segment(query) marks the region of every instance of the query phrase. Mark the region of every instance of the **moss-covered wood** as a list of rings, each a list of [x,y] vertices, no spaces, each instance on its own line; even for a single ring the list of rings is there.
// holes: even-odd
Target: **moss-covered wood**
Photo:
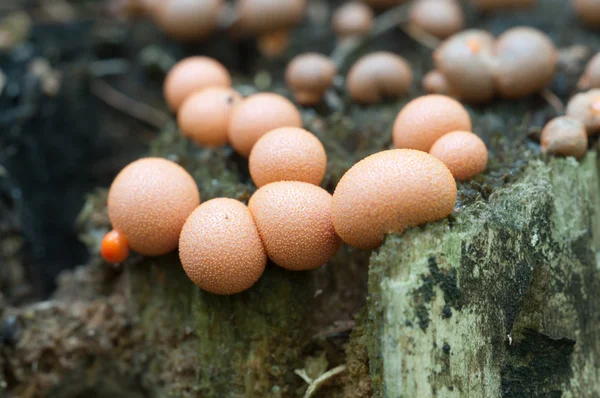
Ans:
[[[98,242],[109,227],[105,205],[105,189],[92,194],[79,219],[84,238],[94,256],[91,264],[61,276],[58,293],[49,301],[19,309],[0,302],[0,398],[27,397],[301,397],[308,388],[299,373],[312,379],[341,364],[347,368],[321,387],[317,398],[417,397],[583,397],[600,395],[600,285],[600,201],[597,153],[592,150],[580,164],[571,159],[540,159],[536,140],[529,140],[555,112],[540,96],[515,101],[497,101],[484,107],[470,108],[475,132],[484,138],[492,153],[487,173],[461,186],[455,213],[448,219],[392,237],[374,254],[345,247],[325,268],[305,273],[293,273],[270,265],[258,284],[244,294],[219,298],[202,292],[186,278],[175,253],[159,258],[132,257],[123,268],[114,269],[98,260]],[[332,94],[338,98],[313,109],[302,109],[304,125],[322,140],[330,158],[324,187],[331,191],[345,171],[364,156],[389,147],[393,120],[404,102],[422,93],[417,82],[432,67],[431,52],[396,29],[367,44],[348,58],[348,64],[362,54],[381,49],[402,54],[412,66],[416,80],[408,97],[367,107],[350,103],[341,84]],[[220,196],[246,201],[254,190],[245,161],[228,148],[213,150],[195,148],[170,123],[153,142],[149,154],[176,160],[196,178],[203,201]],[[201,47],[175,48],[173,58],[200,53],[217,56],[234,71],[235,88],[244,93],[271,90],[290,96],[283,82],[283,68],[291,56],[303,51],[331,52],[335,44],[333,34],[312,19],[294,33],[288,54],[278,60],[257,59],[240,67],[239,47],[221,36]],[[596,51],[600,49],[600,36],[587,31],[566,13],[564,0],[540,0],[540,7],[530,11],[481,15],[466,7],[468,27],[480,27],[498,34],[513,25],[528,24],[546,31],[560,48],[582,43]],[[564,101],[570,96],[584,64],[582,58],[566,56],[550,88]],[[146,40],[161,58],[173,48],[149,36]],[[125,84],[137,75],[135,70],[120,81]],[[160,83],[155,81],[154,96],[160,98]],[[355,322],[352,318],[364,306]]]
[[[560,397],[591,397],[600,395],[600,270],[600,189],[597,157],[593,151],[579,164],[572,159],[554,159],[547,164],[537,160],[531,163],[518,181],[493,193],[488,200],[459,210],[453,220],[411,230],[400,236],[390,236],[371,260],[368,333],[373,385],[377,396],[386,397]]]
[[[302,349],[311,338],[306,327],[308,301],[312,296],[310,277],[305,273],[289,273],[272,266],[253,289],[235,296],[217,296],[203,292],[191,283],[180,267],[173,267],[179,260],[168,256],[131,269],[130,282],[134,301],[138,307],[141,327],[146,335],[146,344],[153,349],[148,373],[144,384],[154,397],[176,396],[237,397],[293,396],[299,380],[293,369],[302,368]]]

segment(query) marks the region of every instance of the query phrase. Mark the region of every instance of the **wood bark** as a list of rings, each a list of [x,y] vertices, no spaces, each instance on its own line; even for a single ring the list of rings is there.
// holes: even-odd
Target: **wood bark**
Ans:
[[[381,249],[372,257],[370,271],[369,324],[371,371],[377,395],[387,397],[437,396],[444,397],[593,397],[600,396],[600,250],[600,189],[596,153],[589,153],[581,165],[573,160],[554,159],[548,164],[537,161],[532,163],[517,182],[492,194],[488,202],[460,209],[455,219],[389,238]]]

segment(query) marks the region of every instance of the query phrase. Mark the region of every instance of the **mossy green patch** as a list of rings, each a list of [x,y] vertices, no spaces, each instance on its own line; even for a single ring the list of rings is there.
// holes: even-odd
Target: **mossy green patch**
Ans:
[[[145,377],[148,381],[162,386],[158,391],[165,396],[196,396],[211,397],[234,396],[263,397],[272,396],[272,386],[278,386],[283,396],[302,382],[292,371],[301,367],[301,350],[310,338],[301,326],[305,321],[308,302],[310,281],[307,274],[290,272],[271,265],[257,284],[247,291],[234,296],[218,296],[203,292],[189,281],[181,268],[173,266],[178,262],[172,255],[145,262],[144,266],[135,266],[130,269],[131,287],[137,289],[134,296],[149,347],[156,347],[150,362],[150,373]]]

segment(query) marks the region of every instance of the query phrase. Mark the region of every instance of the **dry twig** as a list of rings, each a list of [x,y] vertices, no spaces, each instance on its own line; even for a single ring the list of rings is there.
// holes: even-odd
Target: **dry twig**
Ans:
[[[149,105],[131,98],[122,93],[100,79],[93,79],[91,83],[91,89],[92,93],[108,105],[134,118],[157,128],[161,130],[170,119],[170,117],[164,112]]]
[[[406,22],[408,18],[407,14],[408,4],[402,4],[387,11],[378,16],[369,35],[363,37],[349,38],[340,42],[331,54],[332,61],[338,66],[338,69],[342,69],[349,57],[355,52],[370,41],[376,38],[390,30]]]
[[[540,92],[541,97],[553,108],[557,115],[562,115],[564,112],[564,105],[558,96],[549,89],[545,88],[542,92]]]
[[[432,35],[427,32],[419,27],[413,24],[406,24],[403,28],[402,26],[403,31],[414,40],[424,46],[432,50],[433,50],[439,46],[441,42],[441,40],[435,36]]]
[[[325,382],[342,373],[347,369],[347,365],[340,365],[324,373],[320,376],[312,381],[307,390],[303,398],[311,398],[315,395],[318,390]]]

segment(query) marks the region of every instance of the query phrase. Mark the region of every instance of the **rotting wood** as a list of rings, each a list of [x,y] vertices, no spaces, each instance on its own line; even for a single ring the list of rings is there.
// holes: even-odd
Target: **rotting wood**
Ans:
[[[369,320],[371,370],[376,396],[389,397],[441,396],[446,397],[511,397],[540,396],[591,397],[600,395],[600,320],[596,315],[600,312],[600,200],[599,169],[595,152],[589,152],[580,165],[573,159],[554,159],[547,164],[538,161],[532,162],[518,181],[492,194],[488,202],[462,209],[452,223],[444,222],[409,231],[401,236],[391,236],[371,260],[370,279]]]

